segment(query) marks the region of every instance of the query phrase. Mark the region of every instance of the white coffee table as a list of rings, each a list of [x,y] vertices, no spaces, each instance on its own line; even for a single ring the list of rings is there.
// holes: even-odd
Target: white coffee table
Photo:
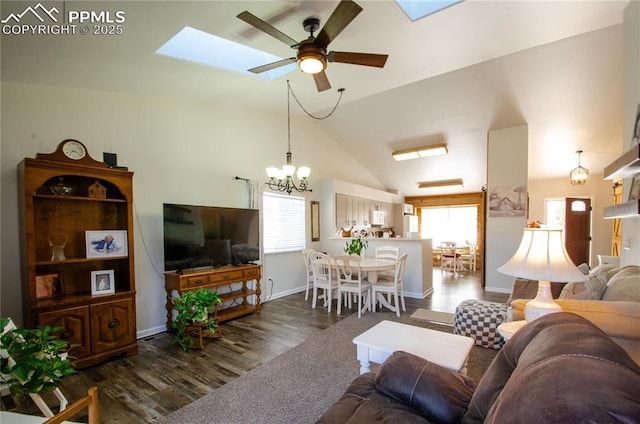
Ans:
[[[361,365],[359,373],[363,374],[370,371],[371,362],[381,364],[396,351],[403,351],[408,352],[455,371],[466,373],[466,365],[470,351],[474,343],[472,338],[384,320],[352,340],[357,347],[357,357]]]

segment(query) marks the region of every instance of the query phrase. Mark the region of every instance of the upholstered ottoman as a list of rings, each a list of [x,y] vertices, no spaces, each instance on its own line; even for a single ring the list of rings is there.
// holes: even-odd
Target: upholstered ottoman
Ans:
[[[500,349],[505,341],[496,330],[498,326],[507,319],[508,308],[506,304],[473,299],[463,300],[457,307],[454,319],[454,333],[473,338],[476,345],[487,348]]]

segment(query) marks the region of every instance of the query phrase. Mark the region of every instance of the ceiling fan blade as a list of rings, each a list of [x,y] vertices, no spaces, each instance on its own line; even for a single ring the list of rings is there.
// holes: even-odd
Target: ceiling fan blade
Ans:
[[[331,51],[327,56],[328,62],[334,62],[351,64],[383,68],[387,62],[388,55],[363,53],[343,52],[337,52]]]
[[[314,74],[313,75],[313,76],[318,92],[321,92],[327,90],[331,88],[329,81],[325,72],[321,70],[321,72]]]
[[[356,3],[350,0],[342,0],[333,12],[316,38],[315,43],[318,47],[326,48],[332,40],[334,40],[342,31],[363,9]]]
[[[290,46],[297,45],[298,41],[295,40],[280,31],[268,23],[259,18],[247,11],[244,11],[237,15],[238,18],[271,36]]]
[[[296,57],[291,57],[293,58],[289,58],[274,62],[256,67],[247,70],[250,72],[255,73],[260,73],[274,69],[280,67],[296,62]]]

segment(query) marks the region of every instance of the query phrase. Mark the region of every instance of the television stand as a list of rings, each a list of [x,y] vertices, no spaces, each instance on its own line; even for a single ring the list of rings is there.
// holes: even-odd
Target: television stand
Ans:
[[[221,322],[252,313],[260,313],[261,305],[260,295],[261,265],[240,265],[193,271],[183,270],[181,275],[175,272],[165,274],[166,303],[167,317],[167,330],[172,330],[172,312],[173,308],[172,291],[176,291],[180,295],[185,292],[204,288],[216,290],[223,303],[217,309],[217,322]],[[253,299],[254,305],[248,302]]]

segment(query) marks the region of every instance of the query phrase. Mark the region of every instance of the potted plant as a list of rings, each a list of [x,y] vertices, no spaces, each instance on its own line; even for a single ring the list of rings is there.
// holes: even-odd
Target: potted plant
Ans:
[[[0,318],[0,325],[2,332],[0,338],[0,373],[2,382],[6,383],[13,395],[20,396],[27,394],[37,394],[43,391],[54,391],[57,387],[57,383],[61,377],[72,374],[76,372],[68,356],[68,350],[75,346],[68,342],[55,337],[53,333],[64,330],[60,327],[54,327],[46,326],[42,328],[30,329],[18,329],[10,318]]]
[[[182,293],[180,297],[173,297],[175,308],[178,313],[173,322],[173,327],[176,331],[176,335],[173,340],[174,343],[178,343],[185,351],[193,345],[193,341],[189,336],[190,328],[196,324],[202,326],[203,330],[213,331],[218,327],[214,317],[210,315],[211,310],[214,306],[223,303],[217,292],[204,288],[196,290]]]
[[[368,241],[361,238],[354,238],[346,242],[344,249],[344,253],[348,255],[354,255],[362,256],[363,251],[368,247]]]

